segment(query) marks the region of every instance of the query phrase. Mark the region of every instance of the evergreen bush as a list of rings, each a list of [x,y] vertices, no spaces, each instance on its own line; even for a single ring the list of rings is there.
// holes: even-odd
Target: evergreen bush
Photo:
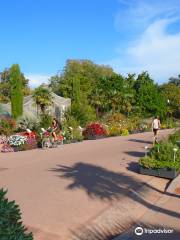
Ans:
[[[9,201],[5,196],[7,192],[2,189],[0,189],[0,239],[3,240],[32,240],[33,238],[32,233],[27,233],[27,229],[25,227],[22,223],[21,218],[21,213],[19,207],[15,202],[16,201]]]

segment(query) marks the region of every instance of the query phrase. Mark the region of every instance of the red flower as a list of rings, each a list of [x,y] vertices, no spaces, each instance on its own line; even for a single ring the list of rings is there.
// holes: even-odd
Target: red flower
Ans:
[[[89,125],[88,125],[84,131],[83,132],[84,137],[87,138],[89,137],[87,136],[102,136],[107,135],[107,132],[106,131],[100,123],[93,123]]]

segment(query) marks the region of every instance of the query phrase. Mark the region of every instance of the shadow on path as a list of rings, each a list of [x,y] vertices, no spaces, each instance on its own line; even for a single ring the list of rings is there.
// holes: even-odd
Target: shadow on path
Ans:
[[[143,183],[133,176],[129,176],[123,173],[119,173],[113,172],[101,167],[90,164],[86,164],[81,162],[79,162],[70,167],[69,166],[59,165],[55,168],[50,170],[59,173],[58,176],[64,179],[68,179],[73,182],[67,186],[68,191],[69,190],[81,189],[85,191],[89,197],[94,198],[98,198],[105,201],[110,201],[115,199],[119,200],[125,196],[128,197],[134,201],[139,203],[145,206],[149,209],[169,215],[176,218],[180,218],[180,213],[176,212],[159,207],[147,201],[142,197],[142,192],[144,196],[149,193],[152,189],[156,191],[161,192],[147,183]]]
[[[126,153],[128,155],[135,157],[140,158],[145,156],[145,152],[133,151],[126,151],[128,152],[123,152]]]
[[[134,142],[135,142],[147,144],[153,144],[153,141],[149,141],[138,139],[130,139],[127,141]]]
[[[71,232],[73,236],[72,240],[111,240],[115,238],[128,231],[129,233],[129,237],[127,238],[125,237],[121,239],[136,240],[140,240],[138,239],[145,240],[179,240],[180,234],[180,233],[179,229],[175,229],[169,226],[168,227],[168,223],[162,224],[152,224],[146,223],[139,221],[135,223],[134,222],[130,220],[125,223],[121,223],[118,218],[116,218],[111,221],[111,225],[109,228],[102,225],[101,225],[97,227],[96,225],[91,226],[83,226]],[[171,233],[149,234],[145,233],[145,229],[151,230],[155,230],[155,229],[164,231],[164,229],[169,230],[173,230],[173,232]],[[144,234],[140,236],[135,235],[135,227],[139,227],[143,228]]]

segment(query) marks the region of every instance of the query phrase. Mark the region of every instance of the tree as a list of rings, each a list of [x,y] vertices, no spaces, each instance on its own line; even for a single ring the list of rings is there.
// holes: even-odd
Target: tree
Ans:
[[[158,85],[156,85],[147,72],[142,72],[144,73],[139,74],[135,84],[134,87],[136,91],[135,100],[136,100],[136,104],[139,108],[141,112],[142,115],[145,116],[159,115],[160,117],[164,117],[166,113],[167,109],[166,108],[166,103],[164,98],[160,92],[158,88]]]
[[[175,84],[176,86],[180,87],[180,75],[177,76],[179,77],[172,77],[169,79],[169,83]]]
[[[52,102],[53,98],[51,93],[49,89],[43,86],[39,86],[41,87],[36,88],[33,93],[32,96],[34,100],[37,105],[37,110],[39,106],[43,115],[44,114],[46,113],[46,108],[52,104]]]
[[[6,69],[1,73],[0,74],[0,102],[4,103],[8,103],[10,100],[11,87],[10,76],[10,69]],[[25,78],[25,77],[23,73],[21,73],[22,84],[23,88],[23,95],[26,96],[30,94],[31,92],[30,87],[29,89],[28,84],[29,80]]]
[[[11,110],[12,116],[15,120],[16,119],[23,114],[23,87],[21,74],[20,69],[18,64],[13,64],[11,68],[10,69],[10,79],[11,89],[10,93],[11,95]]]
[[[101,82],[100,84],[102,78],[109,77],[113,75],[113,69],[107,66],[94,64],[92,61],[86,60],[68,60],[61,75],[59,77],[58,75],[54,76],[50,79],[50,85],[53,91],[62,96],[71,98],[72,102],[72,112],[76,117],[79,121],[80,117],[83,119],[88,119],[86,112],[88,111],[91,116],[90,118],[94,118],[94,110],[95,108],[98,117],[100,107],[102,110],[102,102],[101,104],[102,96],[102,88],[100,88]],[[84,122],[84,120],[80,121],[80,122]],[[100,101],[99,96],[101,99]]]
[[[162,94],[166,100],[167,107],[168,113],[171,117],[172,116],[179,118],[180,116],[180,88],[174,84],[173,83],[169,83],[167,84],[163,84],[160,89]]]

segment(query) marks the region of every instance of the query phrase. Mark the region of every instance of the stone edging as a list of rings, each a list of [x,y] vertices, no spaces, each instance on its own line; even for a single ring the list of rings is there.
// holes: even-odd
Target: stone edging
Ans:
[[[177,187],[178,186],[180,185],[180,175],[178,176],[173,180],[172,181],[166,191],[168,193],[173,193]],[[127,231],[129,232],[126,232],[118,236],[111,240],[131,240],[132,238],[132,231]],[[157,205],[161,205],[165,203],[169,200],[170,196],[166,195],[164,196],[162,196],[156,203]],[[154,214],[153,210],[148,210],[146,214],[146,217],[144,218],[148,218],[147,219]],[[133,226],[133,227],[137,227],[135,226],[137,225]]]

